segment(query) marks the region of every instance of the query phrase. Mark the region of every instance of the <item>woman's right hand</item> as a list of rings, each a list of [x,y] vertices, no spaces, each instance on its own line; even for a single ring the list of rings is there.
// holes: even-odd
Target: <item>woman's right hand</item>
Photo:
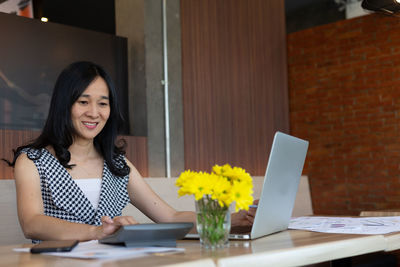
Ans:
[[[103,216],[101,219],[102,225],[97,227],[97,230],[96,239],[101,239],[109,235],[114,233],[116,231],[122,226],[127,225],[138,224],[138,222],[130,216],[121,216],[115,217],[112,219],[108,216]]]

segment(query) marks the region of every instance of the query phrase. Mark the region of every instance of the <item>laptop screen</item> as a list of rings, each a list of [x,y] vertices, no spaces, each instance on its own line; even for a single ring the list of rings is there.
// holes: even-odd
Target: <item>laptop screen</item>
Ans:
[[[251,239],[256,238],[287,229],[291,216],[305,160],[309,142],[277,131],[274,138],[268,162],[262,190],[254,222],[251,233]]]

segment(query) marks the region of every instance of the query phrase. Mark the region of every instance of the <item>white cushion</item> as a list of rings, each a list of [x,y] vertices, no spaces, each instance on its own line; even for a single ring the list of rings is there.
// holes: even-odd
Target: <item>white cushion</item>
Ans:
[[[18,219],[17,212],[16,193],[15,184],[14,180],[0,180],[0,212],[1,216],[0,225],[0,245],[5,245],[27,243],[31,243],[31,240],[25,238],[20,227]]]
[[[177,178],[167,178],[161,177],[159,178],[145,178],[145,180],[160,197],[170,205],[177,210],[182,211],[188,210],[193,211],[195,210],[194,203],[194,196],[188,196],[178,197],[178,187],[174,185]],[[313,214],[309,185],[307,176],[302,176],[300,182],[292,215],[293,217],[311,215]],[[134,219],[141,223],[153,222],[132,205],[128,205],[123,211],[123,215],[129,215],[134,217]],[[253,198],[258,199],[261,193],[264,177],[258,176],[254,176],[253,181],[254,193]]]

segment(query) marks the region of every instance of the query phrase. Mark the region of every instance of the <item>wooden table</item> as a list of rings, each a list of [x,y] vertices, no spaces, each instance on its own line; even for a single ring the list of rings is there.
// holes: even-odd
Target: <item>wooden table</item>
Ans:
[[[400,232],[394,232],[396,233],[392,233],[384,235],[384,236],[386,243],[386,247],[385,251],[390,252],[390,251],[399,250],[400,248]],[[398,209],[386,209],[388,210],[367,211],[362,211],[359,216],[370,217],[377,217],[384,216],[382,217],[393,216],[400,216],[400,210]]]
[[[54,265],[61,266],[132,266],[133,262],[135,266],[191,266],[195,267],[222,266],[296,266],[328,261],[385,250],[387,245],[387,238],[382,235],[361,235],[329,234],[295,230],[288,230],[251,241],[231,241],[228,248],[211,251],[201,249],[198,240],[186,240],[178,241],[178,247],[185,248],[185,252],[176,254],[154,255],[138,258],[107,261],[74,259],[18,252],[11,250],[16,247],[30,246],[31,245],[8,246],[0,246],[0,266],[50,266]]]
[[[395,232],[397,233],[392,233],[384,235],[384,236],[386,243],[386,247],[385,251],[390,252],[390,251],[399,250],[400,248],[400,232]]]

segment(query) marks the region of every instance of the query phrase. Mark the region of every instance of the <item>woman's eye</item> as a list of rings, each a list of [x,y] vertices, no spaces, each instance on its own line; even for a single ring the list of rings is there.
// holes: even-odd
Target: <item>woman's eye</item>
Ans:
[[[81,100],[77,102],[81,104],[84,105],[88,103],[88,101],[87,101]]]
[[[99,104],[102,106],[108,106],[108,103],[102,102]]]

